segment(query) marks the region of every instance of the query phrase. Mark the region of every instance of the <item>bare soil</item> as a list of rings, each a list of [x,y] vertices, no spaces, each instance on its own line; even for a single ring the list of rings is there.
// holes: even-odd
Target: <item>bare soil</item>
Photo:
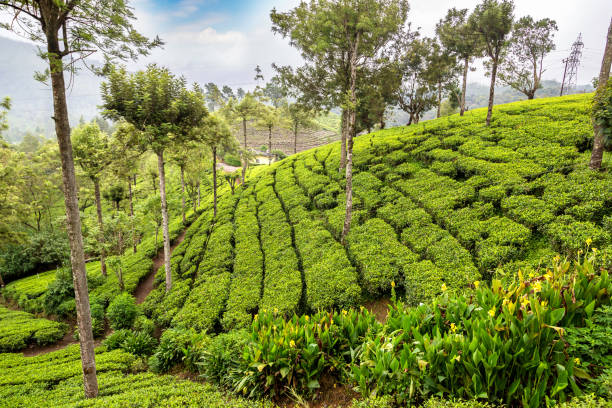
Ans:
[[[388,298],[383,298],[373,301],[367,302],[364,306],[369,312],[375,315],[377,320],[381,323],[385,323],[386,322],[389,310],[388,308],[392,301]]]
[[[154,288],[155,277],[158,270],[164,263],[164,252],[162,248],[153,259],[153,267],[151,272],[147,276],[138,286],[134,294],[137,304],[142,304],[146,298],[149,294]],[[184,240],[186,232],[186,228],[176,239],[171,246],[170,253]]]

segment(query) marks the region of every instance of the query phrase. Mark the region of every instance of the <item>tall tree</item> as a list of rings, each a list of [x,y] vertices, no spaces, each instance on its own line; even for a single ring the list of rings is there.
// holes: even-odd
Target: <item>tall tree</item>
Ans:
[[[430,48],[430,40],[416,38],[410,42],[409,47],[406,47],[407,51],[402,61],[401,68],[403,75],[403,80],[402,85],[399,91],[398,103],[401,109],[410,115],[407,125],[415,124],[419,122],[424,113],[435,106],[437,101],[435,90],[435,86],[432,84],[428,75],[428,65]]]
[[[93,184],[99,232],[98,242],[99,244],[101,271],[103,276],[107,277],[106,258],[106,253],[104,239],[104,229],[101,200],[100,191],[100,175],[111,162],[111,158],[109,148],[109,141],[107,135],[101,131],[96,121],[81,125],[72,131],[73,151],[75,161],[79,164],[83,171]]]
[[[279,127],[283,123],[283,119],[281,116],[281,111],[277,108],[266,106],[262,106],[259,110],[257,115],[257,119],[255,123],[255,126],[266,129],[268,132],[268,143],[269,165],[271,165],[272,161],[272,132],[274,128]]]
[[[297,102],[293,102],[285,107],[288,124],[292,131],[294,138],[293,142],[294,154],[297,154],[297,143],[299,130],[302,129],[314,128],[315,124],[313,119],[315,115],[314,111]]]
[[[283,104],[286,97],[287,92],[280,77],[275,76],[267,83],[263,90],[264,95],[270,102],[275,108],[280,108]]]
[[[375,125],[378,125],[381,129],[385,127],[385,115],[388,107],[397,104],[398,92],[401,85],[402,75],[399,61],[401,57],[399,55],[387,63],[373,69],[368,69],[368,67],[362,67],[360,71],[360,81],[358,85],[358,99],[359,103],[357,109],[357,132],[364,130],[370,132]]]
[[[439,21],[436,27],[436,33],[442,44],[448,51],[456,56],[458,60],[463,61],[463,69],[460,108],[460,115],[463,116],[465,109],[465,98],[467,82],[467,76],[469,69],[469,64],[476,58],[482,56],[483,48],[482,37],[476,34],[473,26],[468,23],[468,9],[462,9],[450,8],[445,17]]]
[[[505,54],[499,72],[499,77],[501,81],[516,90],[526,95],[528,99],[533,99],[537,90],[541,87],[541,79],[544,71],[543,60],[546,55],[556,48],[553,40],[554,32],[558,30],[556,21],[546,18],[536,21],[529,15],[521,18],[514,24],[509,49]]]
[[[134,211],[134,192],[132,186],[135,185],[137,170],[136,164],[141,153],[135,146],[137,146],[137,133],[133,126],[125,122],[121,122],[114,133],[112,134],[111,141],[112,162],[113,172],[126,181],[128,185],[128,194],[132,237],[133,253],[137,252],[138,239],[136,231],[136,223]]]
[[[41,46],[40,56],[47,62],[48,66],[44,73],[37,75],[38,79],[45,80],[50,77],[53,99],[55,129],[61,156],[68,233],[71,250],[71,264],[74,283],[85,396],[94,398],[98,393],[90,309],[77,191],[65,89],[64,70],[75,72],[77,61],[86,62],[88,57],[98,52],[102,55],[98,58],[107,60],[135,58],[148,54],[151,48],[161,44],[159,38],[151,41],[137,32],[132,24],[135,17],[127,0],[41,0],[37,1],[21,0],[1,0],[0,5],[0,27],[24,36]]]
[[[513,25],[513,18],[514,4],[512,0],[483,0],[475,9],[469,18],[469,22],[474,32],[481,36],[484,46],[485,54],[489,57],[490,75],[491,79],[486,124],[490,125],[494,100],[494,89],[497,76],[498,67],[501,60],[503,51],[507,48],[509,42],[508,37]]]
[[[170,160],[176,164],[179,168],[180,173],[181,191],[181,212],[183,224],[186,225],[186,212],[185,205],[186,207],[185,188],[185,170],[187,166],[189,158],[189,152],[193,147],[193,143],[182,143],[171,146],[173,147],[170,150]]]
[[[242,160],[242,179],[244,182],[248,163],[247,126],[247,122],[256,118],[256,116],[260,108],[260,104],[252,93],[248,92],[238,103],[232,104],[228,104],[228,108],[226,111],[227,115],[236,117],[242,123],[243,137],[243,151],[241,152]]]
[[[593,110],[594,122],[594,143],[589,166],[592,170],[600,170],[606,143],[606,139],[609,145],[612,138],[612,85],[609,80],[612,61],[612,18],[608,30],[605,49],[600,71]]]
[[[122,119],[131,124],[136,128],[140,146],[153,151],[157,157],[159,176],[159,186],[163,226],[165,271],[166,275],[166,292],[172,289],[172,278],[170,266],[170,248],[169,225],[166,192],[166,185],[164,153],[170,146],[186,142],[190,134],[189,130],[200,122],[207,113],[203,93],[197,87],[192,91],[185,88],[185,79],[176,77],[165,68],[161,68],[153,64],[148,66],[146,71],[140,71],[134,74],[128,74],[124,67],[111,69],[108,74],[108,81],[102,84],[102,92],[104,115],[114,119]]]
[[[204,85],[207,104],[208,102],[208,107],[211,112],[222,106],[224,102],[224,98],[223,94],[219,89],[217,85],[211,82]]]
[[[435,86],[437,93],[437,112],[436,117],[439,118],[440,114],[443,94],[445,89],[448,89],[451,84],[455,81],[457,75],[459,74],[456,59],[450,51],[442,47],[440,43],[434,39],[429,42],[430,50],[428,54],[427,71],[426,75],[431,83]]]
[[[232,136],[230,128],[223,118],[217,115],[210,115],[202,121],[200,125],[192,131],[195,138],[209,147],[212,155],[213,200],[213,208],[214,218],[217,214],[217,163],[216,159],[218,150],[222,148],[226,151],[230,151],[235,148],[234,144],[235,140]]]
[[[341,240],[344,245],[350,229],[352,214],[352,149],[356,126],[357,90],[359,68],[365,66],[374,66],[395,45],[405,26],[408,10],[408,2],[403,0],[342,0],[338,1],[324,0],[312,0],[308,3],[304,2],[287,13],[272,12],[273,31],[290,38],[290,43],[300,50],[306,64],[316,70],[333,70],[329,77],[338,93],[344,95],[343,106],[346,111],[346,212]],[[339,80],[338,74],[347,74],[348,80]]]

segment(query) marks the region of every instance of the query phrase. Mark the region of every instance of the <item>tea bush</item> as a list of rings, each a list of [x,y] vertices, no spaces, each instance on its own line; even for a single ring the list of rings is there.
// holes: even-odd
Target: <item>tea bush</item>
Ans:
[[[63,338],[65,334],[68,330],[68,326],[62,323],[36,317],[26,312],[10,310],[0,305],[0,353],[16,351],[20,350],[30,345],[44,345],[51,344]]]
[[[111,327],[116,330],[123,329],[130,329],[132,326],[139,312],[134,297],[128,293],[124,293],[112,299],[114,300],[109,305],[107,311],[107,315]]]

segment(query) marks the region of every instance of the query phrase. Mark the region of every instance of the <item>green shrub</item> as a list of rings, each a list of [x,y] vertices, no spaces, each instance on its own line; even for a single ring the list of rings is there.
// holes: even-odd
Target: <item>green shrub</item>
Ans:
[[[199,339],[199,335],[195,330],[179,329],[172,328],[165,331],[162,335],[159,345],[155,351],[154,355],[149,360],[149,365],[152,371],[158,373],[163,373],[167,372],[176,365],[182,362],[184,355],[183,350],[188,348],[192,343],[193,339]]]
[[[235,167],[239,167],[241,166],[241,162],[240,158],[235,155],[229,154],[229,153],[224,156],[224,162],[229,165]]]
[[[153,354],[157,345],[157,340],[147,333],[143,332],[131,332],[124,340],[119,347],[131,354],[139,356],[147,356]]]
[[[105,315],[104,306],[99,303],[91,302],[90,310],[91,312],[92,325],[92,329],[94,337],[98,337],[104,334],[105,328]]]
[[[143,315],[139,315],[135,320],[133,326],[133,327],[135,331],[142,332],[148,334],[152,336],[154,333],[155,329],[155,325],[151,320],[147,318]]]
[[[210,343],[206,345],[201,353],[200,361],[196,363],[203,378],[210,382],[228,389],[233,387],[236,380],[236,373],[241,371],[241,357],[244,350],[249,345],[249,336],[247,332],[243,330],[237,330],[225,334],[221,334],[211,339]]]
[[[125,340],[132,335],[132,331],[125,329],[121,329],[113,332],[104,340],[104,344],[108,350],[113,350],[121,348],[122,345]]]
[[[116,330],[123,329],[131,329],[139,312],[139,311],[133,296],[128,293],[124,293],[114,298],[109,305],[107,311],[107,315],[111,327]]]

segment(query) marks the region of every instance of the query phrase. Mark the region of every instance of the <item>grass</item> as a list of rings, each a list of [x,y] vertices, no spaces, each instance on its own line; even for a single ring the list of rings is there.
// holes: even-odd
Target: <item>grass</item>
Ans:
[[[45,319],[37,318],[33,315],[26,312],[10,310],[0,305],[0,353],[16,351],[24,348],[31,344],[42,345],[51,344],[63,338],[68,328],[65,324]]]

